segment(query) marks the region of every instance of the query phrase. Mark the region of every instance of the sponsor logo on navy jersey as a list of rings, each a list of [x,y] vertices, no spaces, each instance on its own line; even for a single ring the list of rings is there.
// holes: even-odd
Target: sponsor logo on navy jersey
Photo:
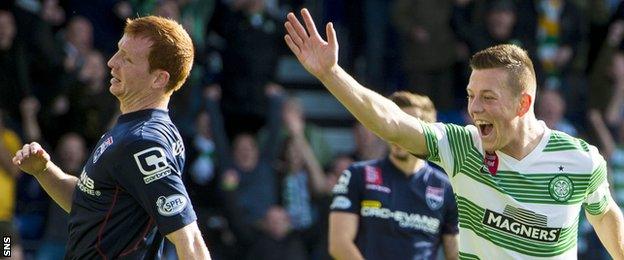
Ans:
[[[83,172],[81,173],[79,181],[77,185],[80,190],[85,193],[92,196],[100,196],[101,192],[100,191],[95,189],[95,181],[87,175],[83,168]]]
[[[163,149],[159,147],[152,147],[134,154],[134,157],[138,167],[142,174],[145,175],[144,180],[145,184],[148,184],[171,174],[171,169],[167,160],[165,153]]]
[[[385,219],[391,219],[397,222],[401,228],[410,228],[420,230],[434,234],[438,233],[438,231],[440,224],[440,220],[436,218],[425,215],[422,215],[414,213],[409,213],[402,211],[397,210],[395,211],[375,205],[376,206],[365,206],[363,205],[360,213],[362,217],[371,217]]]
[[[350,208],[352,204],[348,197],[342,196],[336,196],[333,200],[331,206],[330,204],[330,209],[346,209]]]
[[[365,177],[366,183],[370,184],[379,185],[383,184],[383,182],[381,170],[379,167],[369,166],[365,166],[364,171],[365,169]]]
[[[427,186],[425,196],[427,205],[428,205],[431,210],[436,210],[440,208],[443,204],[444,200],[444,189],[442,188]]]
[[[109,146],[113,144],[113,138],[114,137],[110,136],[105,141],[101,143],[99,147],[95,150],[93,158],[93,163],[95,163]]]
[[[339,178],[337,182],[334,186],[332,190],[333,194],[344,194],[348,193],[348,187],[350,180],[351,176],[351,172],[349,170],[345,170]]]
[[[166,197],[161,195],[157,200],[156,204],[158,209],[158,213],[163,216],[172,216],[181,212],[184,210],[187,204],[187,200],[185,196],[181,194],[176,194]]]

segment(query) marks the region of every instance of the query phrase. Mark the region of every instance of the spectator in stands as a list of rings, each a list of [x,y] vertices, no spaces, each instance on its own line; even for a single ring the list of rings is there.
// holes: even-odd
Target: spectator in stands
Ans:
[[[624,72],[624,45],[621,44],[624,37],[624,17],[615,21],[610,25],[607,37],[604,43],[590,74],[590,79],[589,108],[595,108],[601,111],[605,111],[609,103],[604,101],[610,99],[613,95],[615,89],[616,83],[619,79],[620,73]],[[624,1],[621,8],[624,14]]]
[[[237,135],[232,142],[232,150],[230,154],[230,145],[225,133],[222,114],[219,109],[218,103],[221,96],[219,88],[210,89],[206,101],[207,110],[210,115],[211,128],[214,140],[220,168],[224,170],[221,182],[221,187],[224,193],[224,201],[230,222],[239,242],[243,247],[249,246],[254,239],[260,226],[261,220],[265,215],[270,206],[278,203],[276,174],[272,167],[277,154],[278,146],[276,142],[276,136],[281,125],[281,120],[280,116],[283,102],[283,90],[275,85],[266,89],[265,94],[269,99],[270,107],[267,114],[269,131],[270,135],[266,146],[260,152],[253,135],[245,133]]]
[[[230,6],[222,6],[216,13],[211,28],[225,40],[224,48],[221,52],[222,66],[221,79],[217,82],[223,90],[223,97],[221,103],[223,110],[227,132],[230,137],[242,132],[248,132],[255,133],[270,118],[265,118],[263,111],[267,111],[267,105],[263,93],[264,89],[276,82],[275,77],[278,57],[284,50],[282,39],[283,32],[282,22],[271,15],[267,10],[265,0],[245,0],[241,1],[233,1]]]
[[[56,99],[53,105],[52,110],[46,119],[46,124],[50,130],[46,132],[48,138],[53,146],[62,134],[70,131],[77,132],[86,139],[88,148],[92,149],[101,136],[101,133],[106,131],[114,122],[119,114],[117,102],[114,96],[110,95],[107,84],[108,77],[104,58],[101,53],[96,50],[91,49],[80,59],[84,60],[78,70],[65,76],[63,82],[63,90]]]
[[[19,105],[22,100],[30,94],[30,79],[27,53],[24,46],[16,39],[17,29],[14,17],[11,12],[0,10],[0,108],[6,112],[7,116],[10,121],[4,123],[19,129],[21,122],[21,117],[19,109]]]
[[[579,49],[579,45],[582,39],[581,13],[572,1],[562,0],[540,0],[536,1],[518,1],[518,13],[523,14],[518,17],[518,27],[520,35],[527,35],[535,39],[537,52],[536,63],[540,64],[541,70],[536,71],[538,78],[538,82],[545,82],[542,85],[555,88],[561,87],[567,94],[571,93],[565,80],[571,71],[574,58],[578,55]]]
[[[4,123],[6,116],[2,109],[0,109],[0,234],[3,236],[10,236],[14,245],[12,253],[12,257],[19,259],[23,257],[22,248],[18,233],[15,228],[14,215],[16,199],[16,187],[17,179],[20,174],[20,170],[12,164],[11,159],[12,155],[22,146],[19,136],[13,131],[5,127]]]
[[[572,136],[578,136],[578,132],[575,127],[565,117],[566,107],[566,103],[559,91],[552,89],[543,89],[538,96],[536,106],[536,110],[537,118],[544,121],[550,129],[558,130],[566,133]]]
[[[423,94],[432,98],[440,110],[444,111],[454,109],[453,65],[456,58],[455,46],[456,44],[451,26],[451,17],[453,6],[453,0],[396,0],[393,19],[401,37],[402,49],[401,59],[408,82],[408,91]]]
[[[15,17],[17,28],[16,40],[25,45],[26,49],[29,67],[32,94],[36,96],[45,109],[51,101],[51,98],[55,97],[59,87],[59,81],[63,71],[63,50],[59,45],[54,35],[54,27],[62,24],[65,20],[65,13],[56,0],[32,1],[16,0],[15,5],[11,10]]]
[[[70,20],[65,28],[64,37],[64,48],[65,54],[64,67],[66,72],[70,73],[80,69],[84,63],[86,55],[93,50],[93,28],[91,22],[84,17],[80,16],[73,16]]]
[[[254,244],[247,254],[247,259],[252,260],[257,260],[272,259],[277,260],[284,259],[301,260],[308,259],[303,242],[292,231],[291,221],[286,210],[279,206],[271,206],[266,212],[265,216],[262,221],[262,235]]]
[[[331,151],[323,133],[322,129],[313,123],[307,122],[301,102],[298,98],[290,97],[284,102],[284,106],[281,116],[285,123],[288,120],[295,121],[303,127],[304,135],[314,153],[315,156],[321,164],[323,166],[328,165],[332,157]],[[285,139],[291,136],[286,128],[283,127],[280,131],[278,138],[278,143],[283,143]],[[269,133],[265,127],[259,133],[259,137],[261,146],[265,146],[266,139]]]

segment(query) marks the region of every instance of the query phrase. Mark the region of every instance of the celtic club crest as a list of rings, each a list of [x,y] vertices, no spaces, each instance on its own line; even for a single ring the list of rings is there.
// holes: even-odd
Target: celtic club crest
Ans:
[[[551,197],[556,201],[560,202],[564,202],[568,201],[571,197],[573,193],[574,189],[573,183],[572,183],[571,179],[564,175],[559,175],[550,180],[549,187],[549,192]]]

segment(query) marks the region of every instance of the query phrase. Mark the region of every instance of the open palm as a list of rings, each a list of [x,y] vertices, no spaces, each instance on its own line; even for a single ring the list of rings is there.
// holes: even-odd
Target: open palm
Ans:
[[[328,23],[326,26],[327,41],[323,40],[316,29],[314,22],[308,10],[304,8],[300,11],[306,28],[305,29],[293,13],[288,13],[285,25],[288,33],[284,37],[288,46],[308,72],[319,78],[336,66],[338,57],[338,45],[334,28],[332,23]]]

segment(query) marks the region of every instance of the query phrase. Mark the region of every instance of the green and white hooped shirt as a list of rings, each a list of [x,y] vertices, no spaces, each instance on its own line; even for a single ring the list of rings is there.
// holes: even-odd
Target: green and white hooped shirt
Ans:
[[[477,128],[471,125],[465,127],[449,124],[436,123],[432,124],[422,123],[429,153],[428,160],[441,166],[448,174],[454,190],[458,206],[460,231],[460,259],[537,259],[541,258],[564,259],[577,259],[577,232],[581,205],[590,214],[596,215],[604,212],[610,197],[606,163],[595,147],[561,132],[548,129],[544,123],[540,121],[546,131],[537,147],[528,155],[519,161],[501,152],[496,152],[498,159],[498,169],[496,174],[490,174],[484,163],[484,153]]]

